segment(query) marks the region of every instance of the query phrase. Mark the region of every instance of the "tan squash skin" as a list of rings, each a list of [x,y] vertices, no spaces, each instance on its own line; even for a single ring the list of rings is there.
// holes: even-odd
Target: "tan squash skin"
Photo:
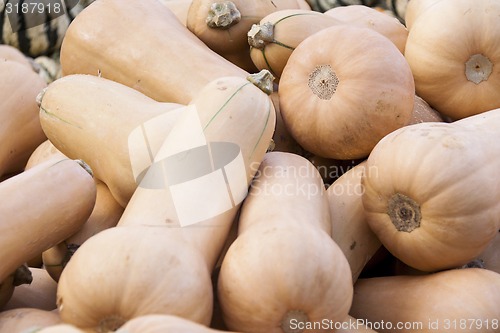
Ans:
[[[327,194],[330,210],[332,229],[332,238],[338,245],[348,260],[352,273],[353,283],[355,283],[367,263],[381,247],[381,243],[375,234],[371,230],[367,222],[362,202],[363,188],[361,184],[361,180],[365,169],[366,162],[363,162],[346,172],[331,185],[327,190]]]
[[[56,325],[52,325],[44,328],[36,332],[37,333],[94,333],[93,331],[87,330],[82,330],[72,325],[66,324],[58,324]]]
[[[347,319],[341,324],[340,328],[335,331],[337,333],[378,333],[365,325],[359,320],[351,316],[347,316]],[[70,333],[72,332],[67,332]]]
[[[33,281],[29,284],[25,284],[18,286],[15,288],[12,296],[7,304],[1,310],[6,310],[18,308],[34,308],[49,311],[53,310],[57,308],[56,301],[57,284],[51,277],[44,268],[30,268]]]
[[[106,229],[116,226],[124,210],[124,208],[117,203],[107,186],[99,180],[95,179],[96,187],[96,203],[92,212],[89,218],[79,230],[61,243],[54,246],[42,253],[42,258],[45,268],[54,280],[58,281],[61,273],[67,263],[71,258],[73,253],[88,239],[94,235]]]
[[[33,282],[33,277],[29,267],[24,263],[16,268],[13,272],[0,282],[0,311],[4,309],[4,307],[10,300],[13,295],[15,288],[25,284],[29,284]]]
[[[267,332],[272,333],[303,332],[296,327],[299,321],[313,322],[327,320],[342,322],[349,311],[352,294],[352,283],[349,265],[342,252],[329,235],[328,207],[321,178],[312,165],[303,157],[287,153],[272,152],[267,154],[252,185],[250,192],[243,205],[239,221],[240,225],[238,238],[232,243],[223,260],[218,280],[218,298],[226,325],[231,330],[246,332]],[[298,167],[304,176],[295,176],[293,171]],[[329,332],[332,330],[322,329],[313,332]]]
[[[391,323],[392,327],[388,324],[377,330],[381,333],[419,332],[426,333],[436,332],[465,333],[489,333],[498,332],[500,313],[500,274],[488,270],[477,268],[456,269],[420,276],[393,276],[365,279],[359,279],[354,288],[354,297],[350,314],[355,317],[373,323]],[[398,323],[409,325],[408,329],[397,327]]]
[[[163,333],[167,332],[184,333],[203,333],[230,332],[213,329],[207,327],[180,317],[169,315],[146,315],[132,319],[123,325],[116,333]]]
[[[285,9],[271,13],[260,20],[260,23],[252,27],[248,32],[248,43],[250,46],[250,56],[255,65],[260,69],[269,69],[276,77],[278,81],[281,76],[284,68],[293,50],[305,39],[316,32],[341,23],[336,19],[319,12],[301,9]]]
[[[135,90],[110,80],[90,75],[72,75],[61,78],[50,85],[41,96],[40,121],[43,129],[51,143],[66,156],[85,160],[91,167],[96,178],[102,180],[108,187],[119,204],[124,208],[137,187],[131,164],[131,156],[134,152],[129,150],[129,136],[134,129],[143,124],[148,127],[148,140],[153,151],[159,147],[182,111],[178,103],[159,103]],[[145,168],[149,165],[148,155],[146,157]]]
[[[335,7],[326,11],[325,14],[334,18],[346,24],[351,24],[372,29],[390,39],[404,55],[406,40],[408,35],[408,31],[404,25],[396,18],[379,11],[374,8],[363,5],[350,5],[348,6],[343,6]]]
[[[248,185],[255,173],[270,144],[275,126],[275,112],[269,96],[247,80],[236,77],[222,77],[208,84],[192,102],[189,107],[193,109],[199,118],[204,135],[207,142],[228,142],[238,145],[241,150],[246,173],[246,181]],[[140,225],[156,225],[169,227],[180,237],[187,239],[192,245],[200,250],[210,271],[213,269],[240,205],[237,203],[223,213],[186,227],[180,227],[180,219],[169,188],[151,189],[145,182],[141,182],[131,199],[118,224],[119,226]],[[186,123],[186,117],[180,119],[159,151],[157,157],[164,152],[176,149],[186,141],[186,137],[195,135],[192,123]],[[209,207],[200,206],[199,210],[210,212],[211,208],[222,206],[226,197],[213,195]],[[182,152],[188,148],[180,148]]]
[[[67,238],[78,230],[88,218],[94,206],[96,197],[96,190],[94,181],[88,170],[81,166],[81,162],[68,159],[54,163],[49,161],[2,182],[0,188],[0,197],[4,198],[0,203],[0,212],[3,217],[0,226],[0,247],[3,249],[1,253],[0,281],[3,280],[19,266],[36,255]]]
[[[496,33],[500,30],[500,21],[497,16],[500,11],[500,2],[488,0],[473,2],[465,0],[456,1],[440,1],[435,3],[421,14],[411,28],[407,41],[405,56],[411,68],[415,81],[416,93],[442,114],[456,120],[500,107],[500,101],[498,94],[500,83],[500,34]]]
[[[33,152],[30,156],[27,163],[26,162],[25,170],[31,169],[33,167],[49,160],[58,161],[69,158],[66,156],[53,145],[51,141],[47,139],[47,140],[40,144]]]
[[[499,168],[498,161],[490,158],[499,141],[498,128],[500,121],[500,108],[451,123],[422,123],[404,127],[388,135],[374,148],[367,161],[367,170],[362,181],[365,191],[362,198],[369,225],[387,249],[396,257],[411,267],[424,271],[434,271],[461,266],[478,256],[495,236],[500,228],[500,207],[497,199],[500,183],[496,177],[491,177]]]
[[[46,139],[40,125],[38,114],[38,107],[36,103],[36,97],[41,90],[47,85],[30,67],[15,61],[5,60],[7,61],[0,61],[0,99],[2,102],[0,106],[0,124],[2,124],[0,131],[0,140],[2,143],[0,146],[0,177],[10,173],[16,173],[22,171],[30,155],[35,148]]]
[[[279,86],[280,106],[284,121],[291,134],[302,147],[313,154],[328,158],[341,159],[358,159],[367,157],[371,150],[380,139],[392,131],[407,124],[414,106],[414,82],[410,68],[401,52],[385,37],[369,29],[345,24],[333,26],[322,30],[304,40],[294,51],[288,60],[281,77]],[[364,57],[368,51],[371,57]]]
[[[53,325],[60,324],[61,320],[59,316],[56,312],[32,308],[18,308],[16,309],[12,309],[0,312],[0,333],[27,332],[36,332],[42,328]]]
[[[206,325],[210,324],[213,297],[210,275],[199,252],[179,237],[170,237],[172,229],[153,226],[131,226],[123,228],[113,228],[105,230],[86,241],[74,255],[62,273],[59,282],[57,297],[58,308],[63,321],[83,329],[93,329],[98,332],[114,331],[127,321],[133,318],[149,314],[165,314],[176,315]],[[88,284],[93,280],[100,282]]]
[[[170,9],[173,14],[178,18],[181,23],[185,26],[187,25],[187,17],[190,5],[191,5],[192,1],[193,0],[160,0],[161,3]]]
[[[18,49],[12,46],[4,44],[0,44],[0,61],[6,61],[4,60],[14,61],[24,65],[28,68],[32,69],[32,65],[28,58]]]
[[[97,75],[100,70],[103,77],[131,87],[160,102],[189,103],[207,83],[221,76],[231,75],[245,77],[249,74],[223,58],[211,50],[184,26],[168,8],[155,0],[104,0],[93,3],[74,20],[66,33],[61,50],[61,60],[63,76],[77,73]],[[112,20],[111,17],[121,17],[121,20]]]
[[[433,5],[442,0],[412,0],[410,1],[409,1],[405,11],[405,24],[408,30],[410,30],[413,24],[413,23],[419,15]]]

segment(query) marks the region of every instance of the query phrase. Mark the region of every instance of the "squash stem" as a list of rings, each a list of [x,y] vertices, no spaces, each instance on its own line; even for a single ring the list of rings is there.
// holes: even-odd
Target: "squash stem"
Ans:
[[[412,199],[400,193],[396,193],[390,198],[388,206],[388,214],[392,222],[398,231],[407,232],[411,232],[416,229],[420,227],[421,217],[421,213],[420,206]]]
[[[241,19],[241,14],[236,6],[233,2],[229,1],[225,1],[221,2],[216,2],[211,5],[208,15],[206,19],[206,23],[210,28],[219,29],[228,29],[232,26],[238,23]]]
[[[247,80],[251,82],[265,93],[268,95],[271,95],[274,89],[273,80],[274,82],[274,77],[269,70],[264,69],[259,72],[254,74],[250,74],[247,78]]]
[[[24,264],[16,269],[13,276],[13,285],[15,286],[19,286],[23,284],[31,284],[31,283],[33,279],[32,274],[29,268],[26,264]]]
[[[249,46],[259,49],[264,49],[266,45],[274,41],[274,26],[271,22],[267,22],[262,24],[253,24],[251,28],[247,34]]]

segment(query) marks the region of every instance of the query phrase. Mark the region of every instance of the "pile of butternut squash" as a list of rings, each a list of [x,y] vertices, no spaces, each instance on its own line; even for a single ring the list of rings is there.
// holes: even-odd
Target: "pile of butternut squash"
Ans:
[[[63,37],[57,68],[49,73],[12,46],[0,47],[0,259],[0,333],[104,333],[215,332],[274,333],[329,332],[500,332],[500,162],[495,156],[500,140],[500,3],[496,0],[410,0],[401,19],[365,5],[350,5],[317,12],[306,0],[95,0],[74,18]]]

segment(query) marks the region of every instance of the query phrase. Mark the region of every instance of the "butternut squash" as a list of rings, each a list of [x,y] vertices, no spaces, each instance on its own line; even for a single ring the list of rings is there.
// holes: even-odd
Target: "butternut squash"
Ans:
[[[0,242],[2,267],[0,265],[0,281],[2,281],[19,266],[36,255],[65,239],[77,231],[89,217],[95,203],[96,193],[95,183],[85,162],[66,159],[55,163],[48,161],[0,183],[0,197],[4,198],[0,203],[0,213],[3,217],[0,224]]]
[[[192,0],[160,0],[160,2],[171,10],[174,15],[178,18],[181,23],[185,26],[187,25],[187,19],[189,8],[192,2]]]
[[[403,55],[404,54],[405,46],[408,35],[408,31],[404,25],[397,19],[379,11],[374,8],[362,5],[352,5],[348,6],[341,6],[333,8],[325,12],[325,14],[334,18],[343,23],[369,28],[383,35],[393,42]]]
[[[498,97],[498,89],[500,82],[500,46],[500,21],[497,17],[500,13],[500,2],[492,0],[482,0],[473,2],[465,0],[455,1],[437,1],[419,15],[412,27],[408,36],[405,52],[405,56],[411,68],[415,81],[416,93],[435,109],[442,114],[456,120],[493,109],[500,108],[500,101]]]
[[[160,102],[189,103],[207,83],[221,76],[235,76],[246,77],[248,73],[228,61],[210,49],[184,26],[168,8],[156,0],[103,0],[94,3],[77,16],[67,31],[61,49],[61,62],[63,75],[76,74],[87,74],[98,75],[131,87]],[[110,19],[119,16],[120,20]]]
[[[443,116],[429,105],[427,102],[420,97],[416,95],[415,98],[414,108],[410,119],[409,124],[415,124],[423,122],[444,122],[445,120]]]
[[[81,330],[78,328],[72,325],[66,324],[58,324],[49,326],[43,328],[38,331],[35,332],[37,333],[94,333],[91,331],[87,331]]]
[[[141,130],[141,126],[148,129],[148,136],[141,141],[148,140],[152,155],[162,142],[182,111],[180,103],[160,103],[131,88],[110,80],[90,75],[70,75],[55,81],[40,95],[40,122],[47,137],[57,149],[70,158],[77,158],[85,160],[93,170],[95,177],[105,183],[118,203],[124,208],[137,187],[133,171],[132,162],[143,168],[149,167],[149,156],[137,155],[132,149],[134,145],[130,135],[134,129]]]
[[[483,333],[498,332],[500,325],[500,309],[498,305],[500,301],[500,274],[485,269],[475,268],[467,269],[454,269],[426,275],[416,276],[393,276],[365,279],[359,279],[354,287],[354,296],[350,314],[356,318],[365,320],[381,333],[419,332],[426,333],[436,332],[465,333],[479,332]]]
[[[391,133],[382,139],[367,159],[367,168],[362,181],[365,189],[362,200],[370,227],[388,250],[396,257],[411,267],[424,271],[434,271],[461,266],[478,256],[495,236],[500,228],[500,206],[497,199],[500,188],[500,183],[494,175],[500,167],[496,159],[491,159],[499,138],[497,127],[500,123],[500,108],[450,123],[428,122],[404,127]]]
[[[270,70],[278,81],[291,54],[298,44],[308,37],[316,32],[335,25],[342,24],[337,19],[315,11],[299,9],[284,9],[269,14],[262,18],[258,24],[254,24],[248,32],[248,43],[250,46],[250,56],[257,68]]]
[[[475,260],[478,261],[481,266],[487,269],[500,273],[500,229],[499,232],[486,248]]]
[[[58,285],[57,302],[60,315],[64,322],[81,328],[103,332],[114,331],[133,318],[149,314],[165,314],[176,315],[204,325],[209,325],[212,312],[212,287],[209,271],[199,251],[180,237],[171,237],[173,229],[154,226],[129,226],[112,228],[100,232],[83,243],[62,272]],[[98,284],[88,284],[89,279],[99,281]]]
[[[7,60],[0,62],[0,124],[2,124],[0,131],[0,140],[2,143],[0,146],[0,177],[5,175],[18,173],[22,171],[30,155],[40,143],[47,139],[41,129],[38,114],[38,107],[36,103],[36,97],[41,90],[46,86],[45,82],[29,67],[16,61]]]
[[[366,158],[377,142],[387,134],[407,124],[414,106],[415,86],[410,68],[404,57],[394,44],[385,37],[371,29],[343,24],[324,29],[306,38],[293,52],[288,60],[281,77],[279,86],[280,108],[287,128],[298,143],[306,150],[321,157],[337,159],[357,159]]]
[[[17,308],[0,312],[0,333],[27,332],[36,332],[45,327],[53,325],[60,324],[61,320],[59,316],[56,312],[43,310],[34,308]]]
[[[213,269],[241,202],[246,194],[248,186],[268,148],[274,131],[276,119],[274,108],[269,96],[248,80],[237,77],[222,77],[209,83],[189,105],[190,110],[183,114],[152,161],[152,167],[138,179],[139,184],[124,212],[118,224],[119,226],[140,225],[152,225],[167,226],[178,231],[203,253],[209,270]],[[228,173],[226,177],[233,177],[226,186],[231,186],[231,198],[227,197],[225,188],[210,189],[194,182],[202,181],[204,176],[213,177],[219,172]],[[174,192],[176,186],[161,185],[170,178],[177,179],[172,185],[179,185],[179,180],[188,184],[190,179],[197,190],[186,188],[187,193]],[[207,166],[203,169],[186,172],[193,165],[203,165],[209,162],[202,151],[209,148],[212,152],[214,168]],[[261,71],[262,77],[252,75],[269,87],[272,81],[267,71]],[[190,202],[198,207],[195,215],[190,206],[179,195],[192,197]],[[164,175],[158,174],[160,168],[173,164],[171,171]],[[184,154],[191,154],[192,158],[188,164],[182,164]],[[172,172],[185,171],[179,177]]]
[[[355,283],[367,263],[375,254],[381,246],[381,242],[371,230],[368,224],[365,214],[362,202],[363,187],[361,181],[366,166],[366,162],[362,162],[339,177],[327,190],[327,197],[329,203],[332,227],[332,237],[344,254],[351,268],[353,284]]]
[[[26,264],[22,264],[16,269],[8,276],[4,280],[0,281],[0,310],[3,310],[4,307],[10,300],[16,287],[21,285],[28,284],[32,283],[33,279],[32,273],[29,268]]]
[[[218,280],[218,297],[225,323],[230,330],[249,332],[302,332],[305,326],[313,322],[328,321],[332,324],[342,322],[348,313],[352,296],[352,280],[348,262],[340,249],[330,237],[329,209],[322,180],[318,172],[308,160],[298,155],[288,153],[270,152],[265,157],[253,182],[249,193],[243,204],[239,221],[238,236],[229,248],[222,262]],[[332,331],[333,327],[316,330],[322,332]]]
[[[59,310],[64,321],[83,328],[115,330],[128,320],[145,314],[166,314],[177,315],[205,325],[210,325],[213,309],[213,295],[211,274],[241,201],[245,198],[248,185],[265,153],[271,139],[275,121],[274,109],[269,96],[247,80],[236,77],[221,77],[208,84],[185,110],[144,172],[137,174],[138,186],[126,208],[117,227],[102,231],[84,242],[63,270],[59,281],[58,298]],[[148,271],[148,274],[132,274],[129,278],[118,281],[112,277],[119,271],[130,275],[129,265],[123,265],[123,260],[128,260],[132,266],[137,264],[146,265],[139,271]],[[88,285],[87,280],[98,275],[102,281],[99,285]],[[102,295],[103,299],[96,307],[93,295]],[[111,253],[105,261],[95,253]],[[135,304],[125,308],[121,304]],[[83,267],[94,267],[92,272]],[[137,302],[138,292],[142,301]],[[162,265],[156,260],[162,257]],[[207,185],[207,174],[211,183]]]
[[[14,61],[24,65],[28,68],[32,69],[32,64],[31,62],[21,51],[14,47],[10,45],[1,44],[0,47],[0,61],[7,61],[5,60]]]

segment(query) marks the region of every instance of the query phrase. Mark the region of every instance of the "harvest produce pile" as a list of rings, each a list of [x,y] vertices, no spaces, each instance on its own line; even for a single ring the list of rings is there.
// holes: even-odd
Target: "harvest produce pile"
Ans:
[[[64,14],[44,17],[45,24],[33,24],[42,12],[20,15],[24,30],[13,27],[12,4],[0,2],[3,24],[0,52],[0,213],[0,333],[101,333],[228,332],[263,333],[345,332],[500,332],[500,161],[497,157],[500,141],[500,0],[339,1],[321,0],[127,0],[55,1],[65,8]]]

